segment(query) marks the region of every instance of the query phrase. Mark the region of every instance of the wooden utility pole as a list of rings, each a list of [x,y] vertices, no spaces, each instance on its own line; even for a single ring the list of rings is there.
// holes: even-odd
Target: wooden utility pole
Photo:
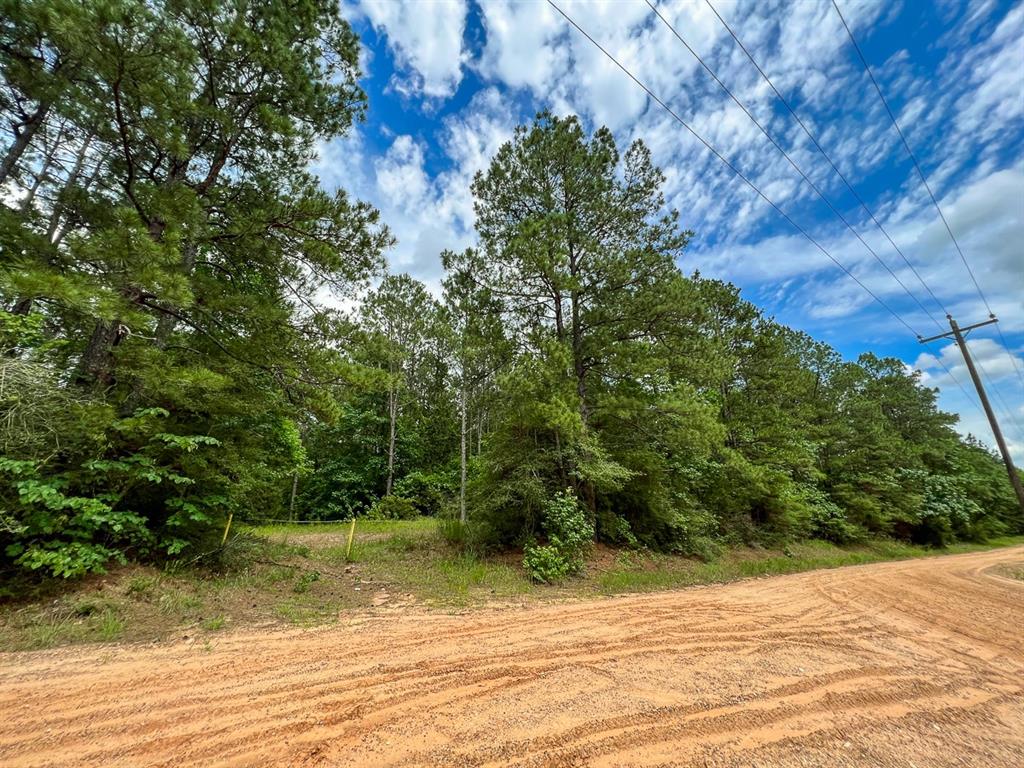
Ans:
[[[997,420],[967,346],[965,338],[971,330],[998,322],[993,314],[989,320],[961,328],[951,315],[947,315],[951,328],[950,332],[919,340],[924,343],[953,336],[959,347],[973,381],[1005,465],[1011,483],[1022,511],[1024,511],[1024,487],[1011,457]]]

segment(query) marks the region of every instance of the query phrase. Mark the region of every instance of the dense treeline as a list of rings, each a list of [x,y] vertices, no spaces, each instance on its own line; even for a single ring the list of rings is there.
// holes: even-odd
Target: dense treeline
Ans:
[[[358,79],[358,41],[332,2],[132,1],[0,1],[0,106],[6,127],[0,212],[2,357],[0,361],[0,564],[7,575],[28,570],[72,577],[122,559],[178,557],[217,544],[229,519],[439,515],[463,521],[446,529],[483,547],[523,546],[531,573],[548,581],[580,567],[582,549],[593,539],[709,557],[720,543],[820,537],[843,543],[878,534],[937,544],[1024,529],[1000,466],[981,445],[959,439],[930,391],[897,360],[864,355],[856,362],[764,315],[729,284],[681,273],[676,265],[691,235],[662,197],[663,176],[640,141],[621,152],[606,128],[588,136],[576,119],[543,115],[518,131],[474,182],[479,246],[441,255],[445,270],[441,297],[406,275],[384,275],[382,254],[391,238],[370,206],[324,190],[306,170],[317,142],[343,134],[366,110]],[[328,291],[359,308],[348,314],[325,306]]]

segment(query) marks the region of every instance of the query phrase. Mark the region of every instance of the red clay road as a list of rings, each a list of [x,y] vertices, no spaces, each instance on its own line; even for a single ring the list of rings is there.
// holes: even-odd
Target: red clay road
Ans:
[[[7,766],[580,766],[890,766],[928,768],[947,766],[1024,767],[1024,584],[992,571],[999,563],[1024,562],[1024,546],[981,553],[847,568],[648,595],[454,615],[420,611],[343,617],[332,627],[309,631],[235,633],[220,638],[212,650],[186,644],[80,648],[0,655],[0,765]]]

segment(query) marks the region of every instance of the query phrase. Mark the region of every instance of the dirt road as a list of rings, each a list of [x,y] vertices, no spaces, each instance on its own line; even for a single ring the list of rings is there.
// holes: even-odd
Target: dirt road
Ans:
[[[76,649],[0,655],[0,766],[381,766],[388,765],[649,766],[1024,766],[1024,583],[999,576],[993,565],[1024,561],[1024,547],[984,553],[848,568],[668,593],[452,616],[430,613],[364,615],[321,630],[227,635],[211,649],[194,644]]]

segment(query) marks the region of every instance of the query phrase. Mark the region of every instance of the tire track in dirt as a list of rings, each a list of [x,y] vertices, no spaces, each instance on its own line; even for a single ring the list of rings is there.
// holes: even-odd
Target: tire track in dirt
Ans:
[[[0,766],[282,765],[287,766],[493,765],[750,765],[787,765],[806,748],[826,765],[947,765],[947,744],[983,743],[984,765],[1019,765],[1024,754],[1024,585],[986,572],[1000,562],[1024,562],[1024,546],[1000,551],[815,572],[665,593],[452,616],[418,612],[358,618],[324,630],[228,634],[211,652],[184,644],[0,654]],[[871,748],[880,743],[899,745],[900,753]]]

